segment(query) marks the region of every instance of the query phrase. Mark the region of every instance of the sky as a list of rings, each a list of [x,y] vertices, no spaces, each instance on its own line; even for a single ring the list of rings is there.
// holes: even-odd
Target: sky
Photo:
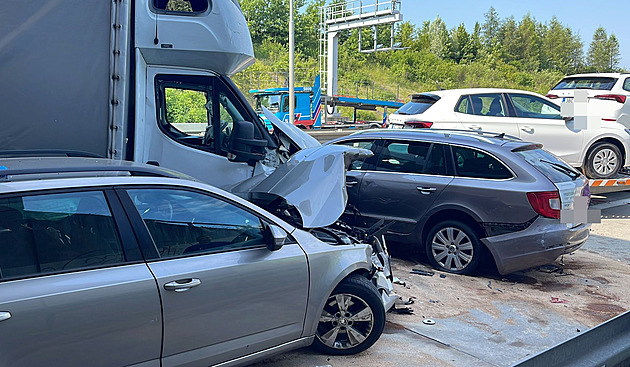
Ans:
[[[401,8],[404,20],[419,26],[425,21],[433,21],[439,15],[449,29],[463,23],[468,31],[472,32],[475,22],[484,23],[484,14],[493,6],[502,20],[513,15],[518,23],[528,11],[538,22],[546,23],[555,15],[560,22],[579,34],[584,45],[584,53],[585,57],[596,27],[603,26],[608,34],[614,33],[620,43],[621,67],[630,70],[630,25],[628,20],[630,13],[630,2],[605,0],[594,1],[578,0],[559,1],[541,0],[520,1],[508,0],[448,0],[444,1],[426,0],[402,0]]]

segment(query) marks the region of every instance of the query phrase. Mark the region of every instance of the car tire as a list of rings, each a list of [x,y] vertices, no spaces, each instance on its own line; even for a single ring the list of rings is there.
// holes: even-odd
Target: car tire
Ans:
[[[476,233],[468,224],[462,222],[451,220],[447,220],[439,223],[432,227],[427,235],[425,243],[425,248],[428,259],[432,266],[439,270],[452,273],[461,274],[475,274],[483,256],[483,246],[480,242]]]
[[[612,143],[600,142],[592,146],[587,153],[584,168],[586,176],[590,178],[601,179],[606,179],[615,177],[623,164],[622,159],[622,155],[618,147]]]
[[[334,355],[350,355],[364,351],[375,343],[383,332],[386,317],[384,307],[376,287],[365,277],[356,275],[346,278],[338,285],[329,297],[322,311],[313,345],[317,349],[325,354]],[[346,304],[345,309],[339,302]]]

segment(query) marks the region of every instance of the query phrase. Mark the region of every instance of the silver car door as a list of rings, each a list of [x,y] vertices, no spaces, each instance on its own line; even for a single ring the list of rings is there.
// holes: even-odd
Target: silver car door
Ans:
[[[106,200],[101,190],[17,196],[0,199],[0,366],[118,366],[142,363],[159,366],[162,326],[159,294],[153,277],[142,258],[130,227],[118,202]],[[114,221],[112,211],[123,214]]]
[[[156,276],[162,299],[164,320],[163,367],[193,362],[202,365],[211,365],[269,348],[301,337],[306,308],[309,279],[305,253],[296,242],[288,243],[275,252],[267,249],[263,238],[261,218],[256,214],[230,201],[204,193],[173,188],[127,189],[128,197],[138,210],[160,257],[149,261],[149,267]]]

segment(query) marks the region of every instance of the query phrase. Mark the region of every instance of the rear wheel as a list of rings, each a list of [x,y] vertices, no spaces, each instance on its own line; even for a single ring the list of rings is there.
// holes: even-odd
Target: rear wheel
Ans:
[[[465,274],[471,274],[476,271],[481,261],[482,253],[482,246],[474,230],[466,224],[458,221],[443,221],[434,226],[428,233],[425,246],[428,259],[431,264],[437,269],[452,273]]]
[[[338,355],[350,355],[364,351],[375,343],[382,333],[385,323],[385,311],[376,287],[367,279],[361,276],[351,276],[341,282],[328,298],[321,314],[317,330],[314,346],[325,354]]]
[[[611,143],[601,142],[592,146],[589,150],[586,156],[585,167],[585,173],[590,178],[605,179],[615,177],[623,164],[621,152],[618,147]]]

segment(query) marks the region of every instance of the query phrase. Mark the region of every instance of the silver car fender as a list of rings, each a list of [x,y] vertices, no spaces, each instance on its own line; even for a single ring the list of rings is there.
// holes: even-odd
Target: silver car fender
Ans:
[[[300,244],[306,253],[311,281],[309,287],[309,296],[304,326],[303,336],[311,336],[315,334],[322,309],[329,296],[339,283],[349,275],[358,270],[371,273],[373,269],[371,257],[372,249],[368,244],[346,245],[330,245],[323,242],[306,232],[296,229],[292,234]]]

